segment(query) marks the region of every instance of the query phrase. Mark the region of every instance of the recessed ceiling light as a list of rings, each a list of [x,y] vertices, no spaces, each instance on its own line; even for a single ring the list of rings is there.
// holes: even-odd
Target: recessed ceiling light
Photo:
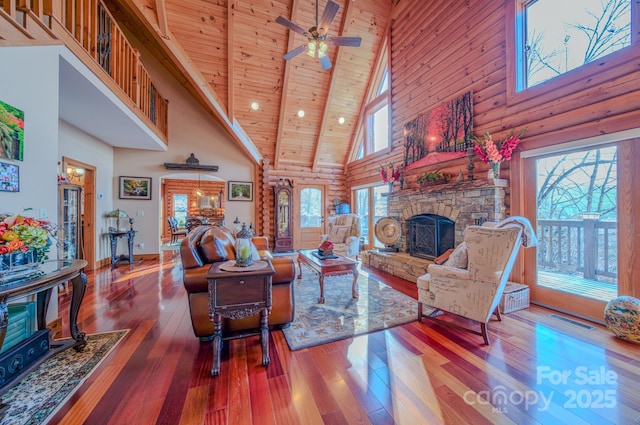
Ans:
[[[304,110],[300,109],[302,110],[299,110],[297,114],[299,118],[300,117],[301,118],[305,116],[305,114]]]
[[[259,109],[259,104],[255,101],[251,103],[251,109],[255,111]]]
[[[343,117],[339,117],[338,121],[340,125],[341,124],[344,124],[345,120],[345,118]]]

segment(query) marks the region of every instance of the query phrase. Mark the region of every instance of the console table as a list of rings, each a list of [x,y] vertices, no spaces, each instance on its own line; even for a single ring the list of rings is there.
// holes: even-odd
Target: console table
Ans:
[[[72,347],[79,352],[83,350],[87,343],[85,333],[80,331],[77,324],[78,313],[85,293],[87,278],[83,271],[88,262],[84,260],[76,259],[72,260],[59,260],[47,261],[39,266],[36,272],[28,277],[7,282],[0,285],[0,349],[4,341],[9,323],[7,303],[28,296],[36,296],[37,326],[37,331],[31,336],[0,355],[0,397],[16,384],[41,363],[54,354]],[[46,318],[48,306],[51,298],[52,289],[67,281],[72,281],[72,291],[69,312],[69,322],[71,339],[57,340],[50,340],[49,330],[46,326]],[[0,419],[6,408],[0,401]]]
[[[220,375],[220,355],[222,348],[222,317],[233,319],[247,318],[259,313],[261,317],[260,328],[258,332],[261,336],[262,364],[266,367],[270,361],[268,349],[269,333],[268,318],[272,305],[272,276],[275,272],[271,263],[266,261],[265,267],[256,270],[235,272],[222,270],[221,267],[225,262],[213,263],[206,275],[208,281],[209,299],[209,309],[210,317],[214,324],[213,358],[211,376]],[[240,336],[254,335],[244,333]]]
[[[108,235],[110,239],[111,249],[111,263],[114,267],[116,263],[120,261],[127,261],[131,264],[133,264],[133,253],[134,241],[136,230],[129,230],[127,231],[119,231],[109,232]],[[124,237],[122,236],[126,236],[128,244],[128,257],[123,254],[119,256],[117,254],[117,243],[119,238]]]

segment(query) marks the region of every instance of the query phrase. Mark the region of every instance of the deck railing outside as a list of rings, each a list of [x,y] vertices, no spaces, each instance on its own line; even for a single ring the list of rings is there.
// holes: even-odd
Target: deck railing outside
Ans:
[[[24,11],[29,10],[49,27],[52,19],[56,19],[135,104],[140,111],[156,126],[166,138],[168,134],[168,101],[160,94],[140,60],[139,53],[128,41],[103,2],[98,0],[0,0],[0,7],[25,28],[27,20],[23,16]]]
[[[617,223],[610,221],[600,221],[597,217],[585,215],[582,220],[538,220],[538,266],[547,271],[576,275],[580,274],[585,279],[613,281],[617,280]]]

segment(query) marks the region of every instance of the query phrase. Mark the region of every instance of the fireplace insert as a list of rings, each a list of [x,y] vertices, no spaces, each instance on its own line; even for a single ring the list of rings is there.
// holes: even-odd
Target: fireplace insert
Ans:
[[[454,247],[455,231],[455,223],[451,220],[443,216],[432,214],[420,214],[410,218],[408,222],[409,238],[408,237],[410,255],[417,257],[431,260],[439,256],[449,249]]]

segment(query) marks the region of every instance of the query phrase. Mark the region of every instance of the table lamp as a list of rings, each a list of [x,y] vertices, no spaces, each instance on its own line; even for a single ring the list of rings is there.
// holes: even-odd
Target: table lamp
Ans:
[[[107,213],[106,216],[112,218],[116,218],[116,231],[120,230],[119,222],[120,224],[120,218],[125,218],[129,217],[127,213],[123,210],[119,209],[117,209]]]

